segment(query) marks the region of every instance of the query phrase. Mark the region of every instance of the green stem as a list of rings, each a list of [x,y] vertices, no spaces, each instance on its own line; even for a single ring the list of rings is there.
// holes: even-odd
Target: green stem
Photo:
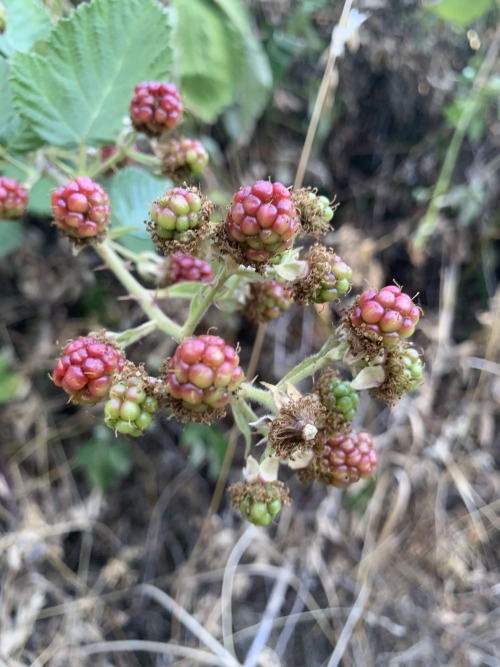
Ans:
[[[87,160],[87,149],[86,145],[82,142],[79,146],[78,160],[77,169],[77,176],[86,176]]]
[[[129,150],[127,154],[133,161],[150,167],[157,168],[161,168],[161,162],[160,158],[156,157],[155,155],[151,155],[140,152],[139,151]]]
[[[304,360],[295,367],[286,375],[282,379],[278,384],[278,388],[284,389],[288,383],[295,385],[305,378],[313,374],[318,371],[334,359],[338,359],[340,351],[346,347],[344,341],[332,348],[334,337],[332,335],[318,352]]]
[[[241,397],[253,402],[258,403],[268,409],[272,413],[278,413],[270,391],[268,390],[257,388],[252,383],[245,382],[240,387],[240,393]]]
[[[206,289],[201,292],[198,299],[193,299],[188,317],[182,329],[182,334],[183,338],[191,336],[199,323],[211,305],[217,292],[225,282],[228,276],[227,270],[225,266],[221,266],[216,276],[212,285],[208,285]]]
[[[31,167],[17,160],[8,153],[0,145],[0,158],[4,160],[23,173],[29,175],[31,171]]]
[[[141,307],[148,317],[156,324],[157,328],[169,335],[177,341],[181,341],[184,337],[182,328],[170,318],[161,310],[152,294],[145,288],[131,275],[123,261],[106,240],[99,245],[95,246],[95,250],[101,257],[108,267],[127,290],[130,294],[134,296]]]
[[[153,332],[158,328],[156,321],[149,320],[138,326],[113,335],[116,342],[123,347],[126,347],[134,343]]]
[[[117,145],[117,151],[102,162],[98,162],[96,166],[88,170],[88,175],[94,179],[100,174],[105,173],[121,160],[125,158],[129,154],[129,150],[136,138],[136,132],[130,134],[123,145]]]

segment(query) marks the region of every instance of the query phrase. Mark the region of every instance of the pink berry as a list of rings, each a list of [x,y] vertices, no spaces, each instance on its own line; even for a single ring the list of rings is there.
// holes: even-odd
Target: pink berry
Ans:
[[[56,189],[51,196],[52,209],[54,216],[54,223],[60,228],[63,233],[72,238],[81,240],[90,239],[100,239],[104,234],[110,222],[111,211],[108,196],[101,186],[88,177],[78,177],[73,181]]]
[[[253,185],[242,188],[234,197],[234,202],[230,208],[225,224],[225,233],[231,242],[238,245],[246,258],[252,262],[259,263],[264,263],[276,255],[290,248],[294,239],[300,231],[300,224],[296,209],[292,201],[289,190],[279,182],[273,183],[269,181],[257,181]]]
[[[112,376],[118,371],[122,370],[125,360],[118,349],[91,336],[79,338],[67,344],[53,371],[52,378],[55,384],[67,392],[74,403],[97,403],[106,398],[112,381]]]
[[[330,438],[324,446],[320,456],[319,467],[319,478],[323,483],[343,488],[357,481],[361,478],[366,478],[371,476],[377,464],[376,452],[373,448],[373,441],[371,435],[364,431],[358,432],[352,431],[348,433],[342,433]]]
[[[189,337],[179,345],[169,363],[165,381],[170,395],[175,399],[182,401],[183,408],[200,412],[223,407],[230,401],[233,393],[245,378],[243,372],[239,365],[239,356],[235,349],[225,343],[221,336],[207,335]]]
[[[13,179],[4,176],[0,176],[0,219],[19,219],[24,213],[27,205],[28,197],[27,191],[20,183]]]
[[[374,290],[367,290],[360,297],[358,303],[353,306],[350,311],[350,320],[353,327],[362,327],[362,333],[367,337],[381,337],[384,344],[388,347],[393,347],[402,339],[410,337],[413,333],[420,317],[420,309],[413,302],[410,296],[402,292],[400,286],[390,285],[380,289],[378,292]]]
[[[173,129],[180,121],[183,114],[183,105],[178,91],[174,83],[162,83],[154,81],[139,83],[135,88],[133,97],[130,104],[130,116],[135,129],[150,136],[158,136],[164,132]]]
[[[185,281],[191,281],[209,283],[213,280],[213,271],[211,265],[207,262],[191,255],[187,253],[177,252],[170,257],[169,268],[169,276],[170,280],[173,284]]]

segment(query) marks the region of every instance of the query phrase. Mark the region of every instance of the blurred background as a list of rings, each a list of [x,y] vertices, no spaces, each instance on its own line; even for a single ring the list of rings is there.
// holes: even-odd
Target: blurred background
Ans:
[[[324,0],[178,0],[168,5],[186,37],[178,40],[177,77],[188,108],[185,131],[199,137],[210,153],[210,164],[200,181],[203,191],[224,209],[238,188],[260,178],[313,187],[339,204],[327,240],[354,270],[353,298],[364,289],[397,282],[420,303],[424,313],[415,342],[425,360],[425,383],[392,407],[363,397],[355,423],[373,433],[380,460],[375,478],[342,491],[299,481],[292,470],[282,472],[294,502],[265,530],[245,524],[230,506],[224,488],[241,477],[243,445],[229,419],[211,428],[159,419],[153,429],[135,441],[117,437],[102,424],[101,407],[74,407],[48,379],[62,342],[102,327],[116,332],[140,322],[140,312],[91,250],[74,255],[52,225],[45,200],[23,222],[18,241],[9,246],[13,232],[2,235],[0,358],[0,665],[103,666],[225,665],[302,667],[427,666],[500,667],[500,290],[500,221],[499,8],[496,0],[443,0],[433,5],[415,0],[361,0],[353,3],[348,40],[333,62],[332,33],[342,14],[343,3]],[[257,363],[258,378],[272,383],[307,355],[320,349],[344,304],[313,309],[295,306],[266,328]],[[219,90],[205,107],[187,73],[186,55],[197,26],[196,15],[218,36],[218,67],[205,73],[206,90]],[[216,326],[241,346],[242,366],[249,364],[256,332],[238,313],[211,311],[203,327]],[[131,348],[131,358],[155,370],[172,351],[172,343],[155,333]],[[226,18],[244,9],[244,28]],[[196,622],[218,643],[209,647]],[[44,3],[59,14],[64,3]],[[178,302],[165,308],[179,317]],[[238,61],[239,73],[223,69]]]

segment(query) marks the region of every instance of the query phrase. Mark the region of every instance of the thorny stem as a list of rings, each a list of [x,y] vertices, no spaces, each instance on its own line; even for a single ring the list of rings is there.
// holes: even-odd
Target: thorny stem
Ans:
[[[122,260],[106,240],[94,248],[114,275],[137,301],[145,313],[156,324],[157,328],[161,330],[179,342],[183,339],[183,335],[182,328],[167,316],[160,308],[149,290],[145,289],[130,273]]]
[[[199,298],[192,301],[190,311],[187,319],[182,328],[182,337],[184,338],[192,335],[196,327],[212,303],[217,292],[222,286],[228,277],[228,273],[225,266],[221,266],[214,279],[213,284],[209,285],[200,293]]]
[[[278,412],[274,404],[270,390],[261,389],[256,387],[251,383],[245,382],[240,387],[239,393],[241,397],[247,400],[258,403],[267,408],[270,412],[274,413]]]
[[[346,350],[348,344],[342,341],[336,347],[331,347],[335,337],[332,335],[319,351],[315,354],[305,359],[285,375],[278,384],[278,388],[284,389],[288,383],[295,385],[303,379],[315,373],[333,360],[341,358],[342,352]]]
[[[98,174],[104,173],[129,154],[130,147],[136,139],[136,133],[131,133],[124,144],[117,146],[117,151],[105,160],[99,163],[93,168],[88,170],[88,174],[91,178],[95,178]]]
[[[114,336],[116,342],[123,347],[126,347],[140,340],[154,331],[158,328],[157,321],[149,320],[136,327],[128,329],[119,333],[115,334],[108,332],[110,335]]]

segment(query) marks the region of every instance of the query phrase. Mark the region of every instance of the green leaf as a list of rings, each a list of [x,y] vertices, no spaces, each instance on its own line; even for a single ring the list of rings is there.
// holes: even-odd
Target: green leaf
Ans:
[[[24,229],[21,223],[17,221],[9,221],[0,219],[0,257],[4,257],[19,247],[23,241],[24,235]]]
[[[152,201],[162,195],[164,191],[172,186],[172,182],[165,178],[160,179],[156,178],[147,172],[135,166],[128,166],[116,173],[111,179],[107,190],[110,197],[112,214],[112,232],[116,231],[115,227],[134,228],[133,232],[120,237],[119,240],[124,246],[137,252],[154,250],[154,246],[146,229],[145,222],[149,216],[149,212]]]
[[[16,51],[28,52],[35,42],[46,37],[51,27],[51,18],[48,9],[35,0],[2,0],[2,4],[5,6],[7,25],[5,32],[0,37],[0,52],[9,57]]]
[[[232,26],[239,34],[241,45],[242,61],[238,78],[238,86],[235,92],[234,106],[225,113],[225,122],[226,128],[233,140],[244,143],[248,140],[257,120],[268,102],[273,83],[272,71],[266,53],[250,28],[252,22],[248,12],[240,0],[213,0],[226,15]]]
[[[83,469],[91,484],[96,487],[106,490],[114,485],[131,470],[132,464],[131,452],[128,443],[117,439],[110,430],[103,426],[95,429],[94,437],[82,446],[75,458],[76,465]]]
[[[493,4],[492,0],[475,0],[472,3],[471,0],[442,0],[436,4],[431,5],[427,7],[428,11],[437,14],[440,18],[454,22],[462,26],[467,26],[473,21],[479,19],[484,15],[492,8]]]
[[[181,78],[181,90],[186,107],[203,121],[212,122],[233,100],[239,82],[242,60],[241,37],[227,17],[211,0],[172,0],[176,13],[177,29],[176,33],[179,67]]]
[[[31,124],[35,132],[49,144],[65,147],[73,147],[81,143],[100,145],[113,143],[122,126],[122,118],[128,114],[128,106],[135,86],[138,82],[151,79],[166,79],[169,74],[172,56],[170,41],[170,27],[166,13],[155,0],[93,0],[79,5],[69,18],[60,20],[53,29],[45,45],[43,55],[16,52],[13,57],[11,81],[14,104],[20,115]]]
[[[0,57],[0,89],[2,93],[0,96],[0,145],[4,146],[7,151],[12,154],[19,154],[31,151],[36,149],[43,145],[42,140],[34,134],[26,122],[22,120],[15,111],[13,107],[9,79],[9,64],[5,59]]]
[[[259,42],[255,39],[251,33],[247,33],[243,38],[242,44],[243,48],[244,65],[239,80],[239,85],[235,95],[235,105],[226,111],[224,120],[227,131],[233,140],[243,144],[248,142],[258,120],[267,105],[272,90],[273,82],[272,71],[266,54]]]

